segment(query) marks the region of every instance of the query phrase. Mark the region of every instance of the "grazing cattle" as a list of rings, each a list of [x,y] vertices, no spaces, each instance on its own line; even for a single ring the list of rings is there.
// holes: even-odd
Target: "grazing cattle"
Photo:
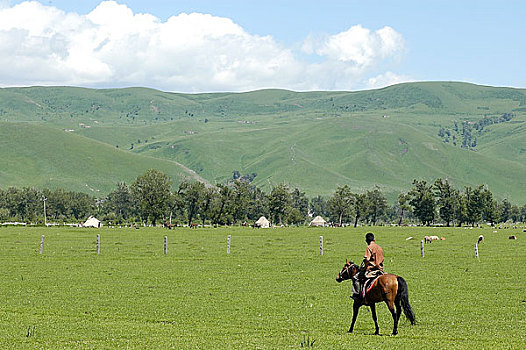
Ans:
[[[483,235],[479,235],[478,239],[477,244],[483,243],[484,241],[484,237]]]
[[[434,240],[441,240],[438,236],[425,236],[424,239],[425,243],[430,243]],[[442,240],[445,240],[445,238],[443,239]]]
[[[163,225],[164,229],[165,228],[171,229],[177,226],[176,224],[172,224],[167,222],[164,222]]]
[[[516,240],[517,239],[515,235],[513,235],[508,237],[510,238],[508,239],[512,240]]]

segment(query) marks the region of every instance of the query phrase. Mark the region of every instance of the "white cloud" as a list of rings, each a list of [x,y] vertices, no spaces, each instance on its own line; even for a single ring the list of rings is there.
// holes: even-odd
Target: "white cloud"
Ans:
[[[402,53],[404,45],[402,36],[389,26],[373,32],[360,26],[353,26],[347,31],[320,39],[306,38],[302,51],[319,56],[321,62],[312,63],[300,53],[277,43],[272,37],[253,35],[229,19],[200,13],[180,14],[163,21],[151,14],[137,14],[125,5],[110,1],[101,2],[94,10],[86,15],[66,13],[54,7],[28,1],[12,7],[0,5],[0,85],[51,85],[114,86],[148,86],[171,91],[240,91],[272,87],[300,90],[323,89],[350,89],[358,87],[367,74],[378,74],[383,62]]]
[[[389,71],[380,75],[367,79],[366,83],[366,87],[370,89],[382,88],[388,86],[401,83],[415,81],[407,76],[402,75],[398,75]]]
[[[351,63],[355,65],[357,69],[365,69],[373,65],[380,60],[398,54],[403,47],[404,43],[402,36],[389,26],[373,32],[359,25],[352,27],[348,30],[326,38],[317,42],[308,41],[304,47],[308,52],[314,52],[320,56],[325,56],[330,60]]]

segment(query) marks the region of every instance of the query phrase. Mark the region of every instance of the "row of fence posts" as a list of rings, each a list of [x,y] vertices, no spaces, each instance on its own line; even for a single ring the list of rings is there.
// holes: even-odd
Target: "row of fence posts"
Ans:
[[[423,259],[425,255],[424,248],[424,240],[421,240],[421,256]],[[475,257],[478,258],[479,258],[478,245],[479,244],[475,243]]]
[[[168,237],[164,235],[164,255],[167,255],[168,251]],[[230,254],[231,240],[231,235],[228,235],[227,240],[227,254]],[[97,254],[100,254],[100,234],[99,235],[98,233],[96,242],[97,250]],[[44,242],[45,236],[43,235],[41,236],[40,249],[40,254],[43,254]],[[320,236],[320,255],[323,255],[323,236]]]
[[[44,246],[45,235],[43,235],[41,236],[40,249],[40,254],[43,254],[43,250]],[[97,237],[96,245],[97,247],[97,254],[100,254],[100,234],[98,234]],[[166,242],[165,244],[165,255],[166,253]],[[165,238],[166,240],[166,237]]]
[[[168,255],[168,237],[164,235],[164,255]],[[230,254],[231,242],[231,235],[227,235],[227,254]],[[100,234],[97,234],[96,247],[97,245],[97,254],[100,254]],[[44,242],[45,237],[46,236],[42,235],[40,245],[40,254],[43,254]],[[320,255],[323,256],[323,236],[320,236],[320,243],[319,247],[320,251]],[[425,257],[424,244],[424,240],[421,240],[421,257],[423,258]],[[478,248],[478,244],[475,244],[475,257],[478,258],[479,256]]]

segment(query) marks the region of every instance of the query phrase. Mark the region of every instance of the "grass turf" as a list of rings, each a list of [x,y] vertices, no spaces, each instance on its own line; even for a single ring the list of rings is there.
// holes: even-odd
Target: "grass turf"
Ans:
[[[333,228],[293,228],[258,230],[248,228],[188,229],[165,230],[153,228],[129,229],[28,228],[4,227],[0,229],[0,251],[1,269],[0,347],[22,349],[93,348],[257,349],[300,348],[308,336],[316,348],[333,349],[374,346],[378,348],[523,348],[526,340],[526,304],[525,243],[522,228],[501,230],[453,228],[389,228],[385,227]],[[385,305],[378,305],[377,310],[381,336],[373,336],[374,327],[368,307],[361,307],[354,334],[346,334],[351,318],[350,282],[336,283],[335,278],[347,257],[359,261],[365,248],[364,233],[373,231],[384,250],[386,271],[403,276],[408,282],[410,301],[417,317],[417,325],[412,327],[402,315],[398,336],[391,338],[392,319]],[[420,240],[425,235],[445,236],[446,240],[426,245],[425,259],[420,257]],[[480,258],[474,258],[474,244],[479,234],[485,234],[485,243],[479,246]],[[101,234],[101,255],[96,254],[96,234]],[[226,241],[229,233],[232,237],[231,253],[226,255]],[[324,256],[319,255],[319,238],[324,235]],[[163,254],[163,238],[168,235],[168,256]],[[40,235],[45,235],[44,252],[39,254]],[[513,234],[519,237],[517,241],[507,240]]]

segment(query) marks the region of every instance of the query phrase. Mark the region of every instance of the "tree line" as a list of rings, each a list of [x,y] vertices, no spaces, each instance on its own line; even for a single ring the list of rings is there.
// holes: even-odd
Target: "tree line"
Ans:
[[[307,223],[312,217],[320,215],[336,226],[365,224],[370,225],[419,223],[423,225],[442,224],[446,226],[475,225],[481,223],[526,222],[526,204],[521,207],[512,204],[506,199],[497,201],[487,186],[483,185],[475,187],[467,186],[460,190],[453,187],[447,180],[439,178],[432,183],[415,179],[410,190],[399,195],[395,204],[389,206],[385,195],[378,186],[360,193],[352,191],[348,185],[338,186],[329,198],[318,196],[309,199],[299,188],[292,188],[285,184],[278,184],[267,193],[255,186],[247,178],[239,177],[227,183],[209,187],[200,182],[183,181],[174,191],[171,179],[161,171],[150,169],[129,185],[124,182],[117,184],[116,188],[104,198],[96,198],[85,193],[67,191],[63,189],[38,189],[30,187],[0,189],[0,221],[18,221],[32,223],[44,223],[44,200],[46,208],[46,217],[49,222],[82,222],[91,214],[110,224],[142,223],[155,225],[163,223],[184,224],[234,225],[254,222],[261,216],[266,216],[274,225],[299,225]]]

